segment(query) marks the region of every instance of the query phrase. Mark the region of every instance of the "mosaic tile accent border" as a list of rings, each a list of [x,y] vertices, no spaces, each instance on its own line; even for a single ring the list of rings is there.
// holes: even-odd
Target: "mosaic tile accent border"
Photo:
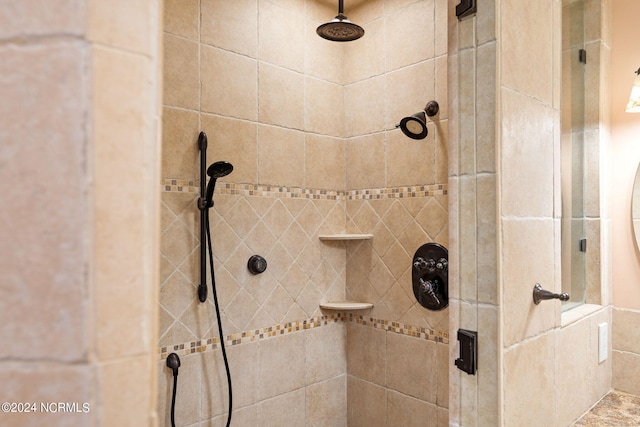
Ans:
[[[449,337],[448,332],[436,331],[432,329],[385,320],[365,317],[351,313],[339,312],[328,315],[325,315],[301,321],[295,321],[249,331],[228,335],[225,342],[226,347],[256,341],[332,324],[339,322],[354,322],[361,325],[409,336],[429,340],[438,343],[449,344]],[[159,360],[165,360],[169,353],[174,352],[181,356],[215,350],[220,346],[220,339],[216,337],[192,342],[157,348]]]
[[[295,187],[249,184],[223,183],[217,187],[220,194],[254,196],[276,198],[291,198],[325,200],[362,200],[408,198],[423,197],[447,194],[447,184],[419,185],[388,188],[350,190],[344,191],[320,189],[310,189]],[[165,179],[162,183],[162,192],[199,193],[199,181],[193,181],[177,179]]]
[[[409,336],[428,340],[440,343],[449,344],[449,339],[448,332],[436,331],[432,329],[405,324],[403,323],[371,318],[366,319],[361,316],[356,316],[352,313],[348,313],[348,321],[366,326],[370,326],[374,328]]]
[[[346,200],[362,200],[383,199],[410,198],[423,197],[447,194],[447,184],[435,184],[431,185],[423,185],[407,186],[379,189],[350,190],[346,192]]]
[[[199,185],[199,181],[193,181],[178,179],[166,179],[161,182],[162,190],[164,192],[192,193],[196,193],[200,191]]]

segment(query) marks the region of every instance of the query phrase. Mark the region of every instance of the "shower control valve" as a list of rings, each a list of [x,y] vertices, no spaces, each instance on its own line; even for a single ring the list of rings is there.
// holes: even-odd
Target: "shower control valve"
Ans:
[[[448,305],[448,252],[446,248],[438,243],[433,242],[424,244],[418,248],[414,255],[411,270],[413,294],[421,306],[429,310],[439,311],[445,309]]]

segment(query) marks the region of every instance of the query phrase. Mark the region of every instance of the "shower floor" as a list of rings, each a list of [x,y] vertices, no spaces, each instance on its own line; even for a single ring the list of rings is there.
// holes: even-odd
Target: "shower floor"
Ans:
[[[612,391],[606,395],[587,413],[574,424],[574,427],[627,426],[640,426],[640,397],[616,391]]]

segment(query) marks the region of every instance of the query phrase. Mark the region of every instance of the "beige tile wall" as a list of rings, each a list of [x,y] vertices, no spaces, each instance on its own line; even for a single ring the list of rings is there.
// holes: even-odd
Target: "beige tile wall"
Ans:
[[[347,327],[348,419],[348,426],[391,426],[395,425],[412,426],[448,426],[448,345],[382,330],[373,329],[357,323],[349,323]]]
[[[34,402],[38,413],[0,413],[0,424],[16,426],[51,425],[155,425],[157,314],[157,256],[159,237],[160,101],[159,16],[162,2],[135,1],[110,3],[76,0],[3,3],[0,14],[0,60],[3,100],[0,110],[0,158],[0,186],[6,198],[2,211],[0,262],[2,270],[1,339],[13,343],[2,351],[0,369],[7,381],[0,394],[3,402]],[[77,404],[80,412],[43,413],[40,404],[50,402]]]
[[[640,364],[640,350],[637,337],[638,333],[637,328],[633,327],[639,319],[640,315],[637,311],[615,308],[617,309],[613,309],[612,324],[612,340],[611,338],[613,364],[612,385],[614,389],[636,395],[640,395],[640,387],[635,378],[637,378],[637,371]]]
[[[447,369],[447,310],[431,314],[417,304],[412,292],[410,264],[414,251],[425,242],[436,241],[447,246],[447,112],[446,9],[438,2],[427,0],[404,2],[376,0],[346,11],[350,18],[366,27],[366,38],[347,44],[326,42],[315,34],[316,26],[336,16],[335,5],[320,1],[246,0],[234,2],[204,0],[188,2],[167,1],[165,7],[165,79],[164,134],[159,345],[164,356],[180,344],[192,370],[220,356],[205,340],[218,336],[211,300],[201,305],[195,297],[199,276],[198,152],[195,146],[200,129],[209,135],[208,163],[223,159],[235,165],[234,173],[217,181],[214,209],[210,211],[216,279],[225,334],[252,341],[231,346],[232,374],[237,387],[236,423],[260,421],[267,425],[346,425],[351,379],[347,380],[347,330],[353,324],[346,317],[333,324],[268,339],[255,333],[275,326],[290,330],[291,326],[332,314],[319,311],[319,302],[355,298],[375,303],[357,329],[376,331],[377,326],[400,322],[402,329],[382,331],[394,342],[394,352],[411,345],[421,345],[430,364],[442,367],[429,372],[426,395],[416,395],[406,402],[415,412],[437,417],[446,425]],[[185,381],[184,396],[202,396],[202,410],[185,401],[179,413],[188,422],[222,422],[225,404],[214,396],[226,396],[225,380],[218,371],[213,382],[193,372],[194,381]],[[402,117],[415,113],[437,96],[442,110],[429,124],[429,137],[422,141],[410,140],[394,127]],[[381,380],[382,400],[368,403],[383,407],[384,420],[400,415],[405,386]],[[373,240],[363,243],[321,242],[317,235],[344,232],[375,234]],[[161,423],[166,418],[171,376],[159,361],[159,402]],[[266,273],[253,277],[246,269],[246,260],[253,254],[264,255],[269,264]],[[296,409],[287,422],[280,421],[282,405]],[[282,358],[284,347],[301,357]],[[405,40],[421,40],[411,49],[404,48]],[[366,345],[367,354],[375,357],[377,349]],[[416,329],[432,331],[412,338]],[[399,377],[407,380],[412,373],[401,371]],[[383,363],[403,368],[385,357]]]
[[[450,250],[456,255],[450,259],[450,268],[453,279],[450,285],[451,308],[450,321],[450,336],[455,337],[459,328],[478,331],[478,370],[476,375],[469,375],[452,367],[449,379],[449,422],[461,425],[500,425],[501,410],[500,399],[500,371],[502,361],[500,355],[500,306],[502,290],[498,283],[500,260],[496,259],[500,243],[498,222],[499,154],[497,142],[498,131],[496,115],[500,100],[496,93],[498,84],[496,68],[498,61],[496,26],[496,6],[493,1],[479,3],[477,16],[458,21],[455,15],[455,2],[449,2],[449,21],[452,28],[457,30],[450,37],[449,47],[450,122],[449,132],[458,138],[450,138],[449,170],[450,178],[449,204]],[[460,356],[457,341],[452,340],[449,350],[449,357],[452,361]]]

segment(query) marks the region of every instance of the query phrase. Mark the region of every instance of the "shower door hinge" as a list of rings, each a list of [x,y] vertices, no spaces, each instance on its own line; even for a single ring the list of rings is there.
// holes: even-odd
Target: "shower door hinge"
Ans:
[[[478,351],[477,346],[478,336],[478,332],[463,329],[459,329],[457,333],[457,338],[459,342],[459,352],[460,356],[454,363],[456,367],[470,375],[475,375],[477,370],[477,361]]]
[[[459,4],[456,7],[456,15],[458,18],[460,20],[477,12],[476,0],[461,0]]]
[[[579,62],[586,64],[587,62],[587,53],[585,49],[580,49],[578,53],[579,53]]]
[[[582,252],[586,252],[587,250],[587,239],[585,238],[583,238],[579,240],[579,250]]]

